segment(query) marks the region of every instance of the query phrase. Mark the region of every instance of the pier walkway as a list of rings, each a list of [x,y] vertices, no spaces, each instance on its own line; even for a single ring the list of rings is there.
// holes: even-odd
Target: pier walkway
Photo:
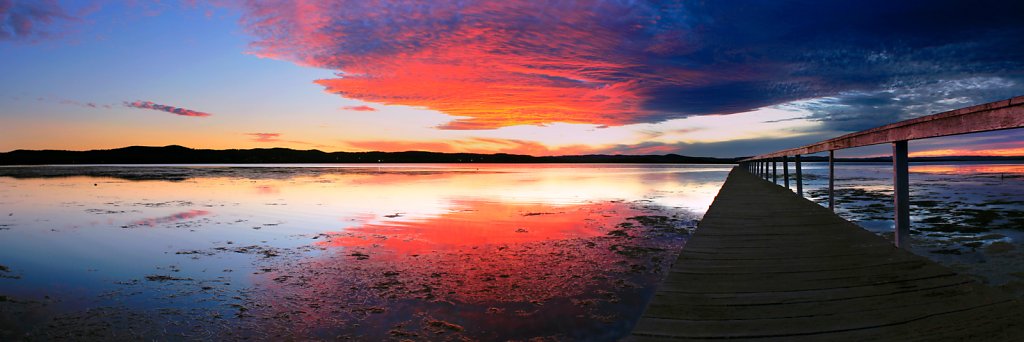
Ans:
[[[676,261],[633,331],[632,340],[725,339],[791,340],[796,339],[829,340],[1024,340],[1024,306],[1021,301],[895,246],[890,242],[839,217],[829,210],[753,174],[738,166],[731,173],[704,218]]]

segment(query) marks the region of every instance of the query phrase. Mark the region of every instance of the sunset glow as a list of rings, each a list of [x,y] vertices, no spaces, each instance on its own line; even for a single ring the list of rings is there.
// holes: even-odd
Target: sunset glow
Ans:
[[[914,152],[909,154],[912,157],[931,157],[954,156],[1020,156],[1024,155],[1024,147],[1014,148],[1000,149],[996,148],[992,149],[982,149],[978,150],[972,149],[948,149],[934,150]]]
[[[532,1],[468,2],[404,1],[266,1],[100,4],[57,1],[10,1],[0,8],[0,49],[6,66],[0,106],[5,132],[0,137],[0,152],[21,149],[105,149],[136,145],[222,149],[279,147],[333,151],[427,151],[554,155],[577,154],[670,154],[725,157],[751,155],[801,145],[903,119],[1024,94],[1024,81],[1017,72],[1021,66],[1019,37],[1024,36],[1019,20],[991,13],[1014,13],[1014,9],[978,11],[982,6],[946,3],[925,14],[911,4],[837,4],[814,6],[788,1],[738,4],[590,1],[554,3]],[[994,147],[1010,133],[966,146],[934,146],[916,155],[1009,155],[1020,151]],[[986,58],[961,49],[984,49]],[[829,24],[815,20],[823,17],[841,18]],[[784,21],[761,13],[785,15]]]
[[[910,340],[1024,337],[1019,298],[1024,294],[1024,1],[990,0],[225,0],[0,0],[0,340],[173,341],[585,341],[735,339]]]

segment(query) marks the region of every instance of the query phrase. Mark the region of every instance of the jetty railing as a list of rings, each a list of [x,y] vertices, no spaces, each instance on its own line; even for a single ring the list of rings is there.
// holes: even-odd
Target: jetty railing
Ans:
[[[829,208],[835,210],[834,190],[835,178],[835,150],[890,143],[892,147],[894,202],[895,244],[901,249],[909,246],[909,192],[908,141],[929,138],[1019,128],[1024,127],[1024,96],[1017,96],[1010,99],[977,105],[903,121],[841,136],[804,146],[751,157],[740,161],[741,165],[749,171],[778,184],[777,162],[782,162],[784,186],[790,189],[789,160],[792,156],[795,168],[796,193],[803,197],[803,185],[801,161],[801,155],[823,152],[829,152],[828,163],[829,176],[828,193]]]

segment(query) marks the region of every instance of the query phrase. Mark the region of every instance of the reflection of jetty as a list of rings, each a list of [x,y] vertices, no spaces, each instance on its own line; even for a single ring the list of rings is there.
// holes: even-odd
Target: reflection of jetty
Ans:
[[[948,339],[1019,340],[1024,334],[1024,305],[1021,301],[904,250],[834,214],[831,210],[802,198],[801,155],[828,151],[831,162],[834,150],[886,143],[893,144],[896,244],[902,248],[909,243],[909,185],[907,151],[908,140],[1024,127],[1024,96],[1010,99],[909,120],[801,147],[750,158],[733,170],[703,219],[696,234],[689,241],[632,333],[635,339],[814,338],[828,340],[895,340]],[[833,207],[834,163],[829,162],[829,203]],[[796,194],[790,191],[789,161],[794,161]],[[782,182],[786,187],[780,187],[778,162],[782,162]]]

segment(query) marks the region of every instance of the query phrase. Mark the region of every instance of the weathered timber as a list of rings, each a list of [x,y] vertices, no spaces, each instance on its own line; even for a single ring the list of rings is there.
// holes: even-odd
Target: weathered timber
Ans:
[[[1024,96],[1018,96],[1013,98],[920,117],[845,135],[835,138],[800,147],[761,155],[745,159],[745,161],[814,153],[872,145],[945,136],[1018,128],[1024,128]]]
[[[728,339],[861,341],[870,340],[1020,340],[1024,335],[1024,305],[1021,301],[921,257],[895,247],[890,242],[839,217],[829,210],[739,168],[735,168],[653,298],[629,339],[634,340]]]

